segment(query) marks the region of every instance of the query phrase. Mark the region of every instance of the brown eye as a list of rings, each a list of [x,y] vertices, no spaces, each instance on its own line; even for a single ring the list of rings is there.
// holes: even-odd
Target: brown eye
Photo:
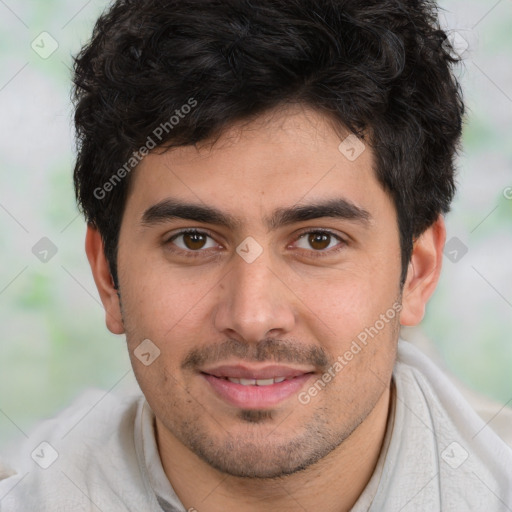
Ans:
[[[317,250],[324,250],[330,245],[331,235],[324,233],[312,233],[308,235],[308,241],[311,247]]]
[[[347,244],[345,240],[332,232],[320,230],[318,231],[312,231],[306,232],[299,236],[295,244],[298,248],[309,251],[313,256],[316,252],[319,255],[324,254],[330,254],[344,248]]]
[[[203,248],[206,242],[207,237],[205,235],[198,233],[186,233],[182,235],[183,237],[183,241],[185,245],[188,249],[195,250]]]
[[[201,250],[216,247],[215,241],[207,233],[198,231],[184,231],[173,236],[169,239],[168,243],[176,246],[180,249],[187,252],[204,252]]]

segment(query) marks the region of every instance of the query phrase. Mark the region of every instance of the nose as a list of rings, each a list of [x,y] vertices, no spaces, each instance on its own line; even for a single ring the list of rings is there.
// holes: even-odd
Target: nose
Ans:
[[[249,263],[239,256],[235,255],[231,270],[222,281],[220,300],[215,310],[214,324],[218,331],[229,337],[252,343],[257,342],[269,336],[280,337],[292,331],[296,321],[296,312],[294,306],[294,294],[287,286],[276,265],[272,265],[272,261],[268,256],[268,252],[264,251],[255,261]]]

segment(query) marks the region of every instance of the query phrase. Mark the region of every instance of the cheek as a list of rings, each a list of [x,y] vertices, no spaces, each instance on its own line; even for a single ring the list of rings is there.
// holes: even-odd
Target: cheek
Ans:
[[[181,363],[193,347],[206,343],[214,339],[208,320],[208,313],[214,294],[211,285],[207,288],[195,280],[177,280],[171,276],[167,278],[160,277],[156,279],[152,273],[138,277],[136,281],[127,281],[123,290],[123,307],[125,311],[126,337],[133,368],[137,379],[151,406],[158,407],[153,401],[163,400],[170,406],[169,397],[173,397],[173,403],[181,395],[186,387],[181,368]],[[159,356],[147,367],[137,356],[142,340],[150,339],[158,349],[153,349]],[[210,294],[205,296],[205,290],[211,290]]]
[[[153,265],[143,271],[139,270],[128,275],[120,277],[123,307],[128,332],[164,341],[185,325],[190,328],[203,310],[208,291],[212,292],[214,287],[214,277],[201,276],[193,272],[182,273],[174,271],[164,266],[160,268]]]
[[[334,375],[332,399],[339,402],[341,409],[355,407],[361,393],[369,393],[376,397],[383,391],[393,368],[399,324],[400,305],[398,301],[398,277],[394,281],[388,278],[385,273],[367,271],[344,276],[336,281],[331,279],[324,283],[323,292],[304,294],[308,313],[311,331],[318,344],[322,345],[334,361],[330,373]]]
[[[306,307],[302,308],[312,322],[324,326],[330,333],[332,337],[341,336],[345,339],[355,337],[362,330],[373,325],[387,310],[393,306],[398,297],[398,290],[397,283],[388,283],[383,279],[379,279],[379,274],[374,274],[369,271],[341,275],[320,281],[315,281],[313,286],[303,286],[298,295]]]

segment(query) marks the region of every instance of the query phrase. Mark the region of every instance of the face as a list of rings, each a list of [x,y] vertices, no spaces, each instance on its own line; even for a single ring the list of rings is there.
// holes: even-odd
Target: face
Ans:
[[[237,476],[270,477],[293,473],[314,463],[336,449],[369,416],[388,387],[394,362],[400,311],[400,248],[396,214],[392,201],[376,180],[371,149],[367,146],[357,159],[348,159],[338,148],[342,140],[325,117],[308,109],[296,107],[266,115],[252,122],[233,126],[212,145],[186,146],[146,157],[133,176],[119,237],[118,262],[122,320],[136,377],[156,417],[159,440],[181,446],[220,471]]]

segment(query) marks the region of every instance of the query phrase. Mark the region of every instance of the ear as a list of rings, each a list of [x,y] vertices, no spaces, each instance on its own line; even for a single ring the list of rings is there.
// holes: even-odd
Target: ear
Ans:
[[[443,252],[446,236],[446,229],[443,216],[441,214],[435,223],[431,226],[414,242],[411,260],[409,264],[407,277],[403,288],[402,301],[403,308],[400,317],[400,324],[407,326],[417,325],[423,318],[427,302],[433,293],[437,285],[442,267]]]
[[[105,254],[103,241],[98,230],[91,225],[88,224],[85,242],[85,248],[94,279],[97,288],[106,313],[106,324],[108,329],[115,334],[121,334],[125,333],[122,317],[119,299]]]

